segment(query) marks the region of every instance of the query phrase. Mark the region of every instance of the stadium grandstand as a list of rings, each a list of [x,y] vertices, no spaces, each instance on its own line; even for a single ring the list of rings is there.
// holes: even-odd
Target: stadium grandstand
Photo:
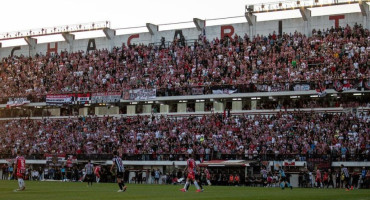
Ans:
[[[131,34],[117,34],[121,29],[112,29],[109,21],[95,22],[4,33],[0,37],[0,177],[10,178],[8,168],[18,153],[22,152],[31,168],[27,169],[30,179],[79,180],[82,175],[83,164],[91,160],[94,164],[102,166],[102,182],[113,182],[114,178],[107,167],[112,165],[112,153],[117,150],[126,167],[125,180],[131,183],[141,182],[153,183],[160,173],[159,183],[171,183],[181,177],[188,155],[193,155],[199,166],[209,168],[211,182],[216,185],[231,185],[227,180],[230,173],[242,179],[234,185],[273,185],[274,171],[283,165],[293,187],[314,187],[311,175],[318,170],[329,173],[339,187],[343,187],[343,181],[336,179],[342,164],[348,167],[353,185],[364,188],[370,188],[370,173],[360,178],[362,168],[368,170],[370,166],[370,22],[369,1],[348,1],[304,0],[250,5],[245,5],[245,15],[241,16],[246,22],[208,26],[206,22],[219,19],[192,19],[195,27],[175,30],[160,30],[161,25],[146,23],[146,32]],[[349,5],[358,5],[359,12],[330,15],[311,15],[315,8],[342,6]],[[300,17],[259,21],[258,17],[266,13],[285,12],[289,10],[299,11]],[[75,33],[98,31],[104,32],[104,37],[75,39]],[[63,35],[64,41],[39,43],[37,38],[52,35]],[[23,38],[28,45],[1,47],[1,42]]]

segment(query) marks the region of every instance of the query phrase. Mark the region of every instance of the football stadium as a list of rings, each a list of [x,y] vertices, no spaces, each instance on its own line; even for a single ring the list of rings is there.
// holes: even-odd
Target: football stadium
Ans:
[[[0,200],[87,199],[257,199],[264,200],[301,199],[370,200],[370,0],[314,0],[268,1],[238,0],[228,2],[214,1],[136,1],[138,9],[130,8],[132,2],[69,1],[57,8],[48,1],[35,0],[35,4],[55,15],[48,17],[56,23],[49,26],[47,17],[35,21],[28,10],[9,21],[0,13],[4,21],[0,23],[0,64]],[[118,13],[127,11],[131,17],[117,20]],[[103,20],[93,15],[100,10],[105,12]],[[36,24],[34,28],[27,27],[27,17]],[[102,5],[117,3],[116,8],[107,9]],[[175,17],[185,12],[186,21]],[[157,20],[160,16],[168,22]],[[36,17],[39,10],[33,10]],[[194,6],[193,11],[186,6]]]

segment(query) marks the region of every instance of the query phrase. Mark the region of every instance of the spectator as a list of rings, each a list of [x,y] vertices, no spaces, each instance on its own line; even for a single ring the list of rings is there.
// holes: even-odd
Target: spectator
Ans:
[[[257,36],[251,40],[247,35],[243,39],[237,35],[233,38],[225,38],[208,40],[201,38],[192,46],[186,46],[183,38],[175,39],[171,45],[163,44],[159,47],[148,45],[136,45],[116,47],[111,51],[104,49],[87,52],[66,52],[54,55],[38,55],[32,58],[21,56],[10,56],[2,59],[0,66],[0,92],[2,98],[27,96],[31,101],[43,101],[47,93],[61,93],[118,91],[141,88],[155,88],[158,96],[179,95],[190,95],[193,88],[202,86],[205,94],[212,93],[212,89],[236,89],[241,92],[290,90],[294,83],[306,83],[313,88],[320,84],[325,88],[333,88],[335,80],[341,80],[345,86],[353,87],[356,80],[369,79],[369,30],[357,24],[352,27],[348,26],[324,30],[309,37],[297,32],[285,34],[276,39],[275,33],[264,36]]]

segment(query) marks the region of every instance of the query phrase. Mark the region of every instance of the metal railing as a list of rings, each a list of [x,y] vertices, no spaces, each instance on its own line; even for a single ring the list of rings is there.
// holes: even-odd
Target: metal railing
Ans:
[[[248,155],[235,153],[233,154],[223,154],[216,152],[209,154],[195,154],[195,159],[198,160],[208,161],[209,160],[239,160],[262,161],[273,161],[271,160],[280,161],[288,160],[303,161],[308,161],[316,159],[333,162],[334,161],[370,161],[370,153],[366,153],[365,150],[363,153],[349,154],[343,155],[339,153],[319,154],[310,153],[302,154],[276,154],[272,153],[260,154],[254,154]],[[186,160],[186,156],[189,154],[124,154],[120,156],[122,156],[123,160],[138,161],[181,161]],[[79,160],[85,161],[90,159],[96,161],[111,160],[114,155],[106,153],[108,154],[66,154],[65,159],[72,155]],[[25,155],[25,159],[38,160],[42,160],[46,159],[45,154],[32,154],[30,155]],[[12,159],[16,157],[16,155],[8,154],[0,154],[0,159]]]
[[[233,85],[227,84],[218,84],[204,85],[188,86],[165,88],[167,87],[153,87],[157,88],[156,97],[171,96],[197,95],[213,94],[212,93],[213,90],[224,90],[222,89],[236,90],[235,94],[236,93],[243,93],[266,92],[295,91],[294,86],[299,84],[304,85],[308,85],[310,90],[316,89],[319,83],[324,81],[322,80],[314,80],[309,82],[305,81],[283,82],[274,82],[268,80],[264,81],[259,81],[255,83],[245,84],[237,84]],[[46,95],[33,95],[29,94],[31,95],[26,95],[27,99],[33,103],[38,102],[45,102],[46,98]],[[74,94],[83,93],[102,92],[106,91],[71,91],[69,92],[61,92],[57,94]],[[15,98],[26,97],[24,96],[8,96],[4,97],[0,97],[0,104],[6,104],[9,98]],[[355,86],[359,84],[359,80],[355,79],[346,79],[348,83],[352,85],[353,88],[357,88]],[[337,80],[344,80],[342,79],[333,79],[331,84],[326,84],[325,87],[327,89],[334,89],[335,87],[334,82]],[[200,93],[197,89],[195,94],[192,88],[204,88]],[[272,91],[266,91],[269,86]],[[137,88],[131,88],[134,89],[139,89]],[[118,92],[116,91],[110,91],[113,92]],[[367,80],[362,81],[366,82]]]

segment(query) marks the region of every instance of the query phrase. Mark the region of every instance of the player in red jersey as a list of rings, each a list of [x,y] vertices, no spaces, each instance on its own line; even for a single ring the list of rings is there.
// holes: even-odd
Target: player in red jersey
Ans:
[[[195,160],[193,159],[191,154],[188,155],[187,165],[185,169],[185,172],[187,172],[187,176],[186,183],[184,187],[185,188],[180,189],[180,191],[185,192],[187,191],[188,185],[191,183],[189,182],[193,182],[197,189],[196,192],[202,192],[196,180],[195,179],[195,175],[197,168]]]
[[[201,171],[199,167],[200,166],[196,166],[195,175],[195,180],[198,184],[200,188],[200,190],[203,192],[204,191],[201,180]],[[187,186],[186,190],[188,190],[190,186],[190,184],[188,185]]]
[[[96,177],[96,181],[98,184],[100,180],[100,176],[101,166],[99,165],[97,165],[94,170],[94,173]]]
[[[210,184],[211,186],[210,178],[211,180],[211,176],[209,171],[206,167],[204,170],[204,172],[206,176],[206,180],[209,186]]]
[[[14,191],[21,191],[25,190],[25,183],[23,179],[24,179],[26,171],[26,163],[25,159],[21,154],[19,151],[17,154],[16,160],[15,158],[14,169],[15,169],[14,172],[18,180],[18,182],[19,188]]]

